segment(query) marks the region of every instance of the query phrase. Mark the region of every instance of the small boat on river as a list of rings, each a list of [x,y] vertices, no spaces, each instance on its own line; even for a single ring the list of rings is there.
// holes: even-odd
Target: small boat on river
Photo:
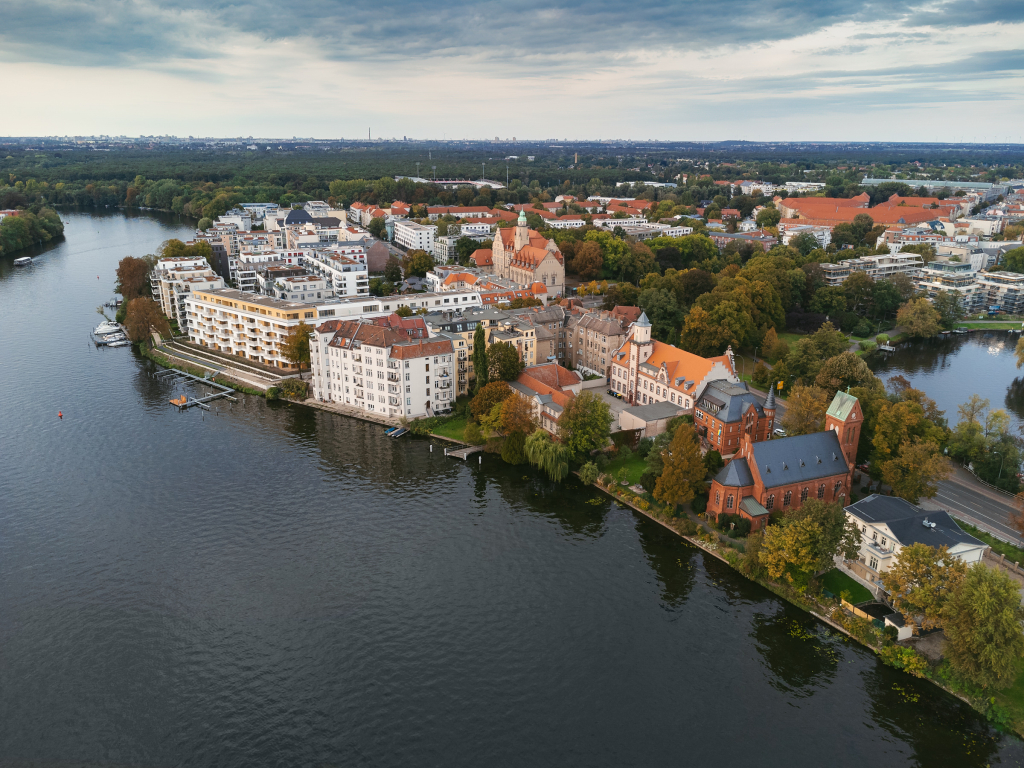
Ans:
[[[13,262],[14,266],[24,266],[29,265],[33,263],[33,258],[26,256],[17,258]]]

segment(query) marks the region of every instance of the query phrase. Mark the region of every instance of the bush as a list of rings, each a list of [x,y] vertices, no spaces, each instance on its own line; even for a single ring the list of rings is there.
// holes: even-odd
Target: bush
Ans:
[[[640,442],[636,452],[641,459],[646,459],[652,448],[654,440],[651,438],[644,437]]]
[[[754,367],[751,380],[754,385],[761,388],[767,388],[772,382],[772,372],[764,362],[759,361]]]
[[[750,532],[751,528],[751,521],[738,514],[721,513],[717,516],[716,527],[724,532],[729,536],[734,538],[738,536],[746,537]]]
[[[870,351],[875,349],[877,345],[874,342],[862,341],[859,344],[860,349],[864,351]]]
[[[579,472],[580,479],[584,484],[591,485],[597,480],[599,472],[597,465],[593,462],[588,462],[582,466]]]
[[[866,337],[871,335],[872,329],[872,325],[865,320],[861,320],[853,329],[853,335],[860,337]]]
[[[281,395],[291,399],[306,399],[308,390],[308,383],[298,379],[290,378],[282,381],[278,388]]]
[[[704,456],[704,463],[708,473],[714,476],[718,471],[724,467],[724,462],[720,453],[716,450],[711,450]]]
[[[649,493],[653,493],[659,476],[649,469],[648,469],[640,476],[639,484]]]
[[[622,445],[619,450],[618,457],[624,461],[628,461],[632,456],[633,452],[628,445]]]
[[[703,494],[694,497],[691,502],[691,509],[696,514],[703,514],[706,510],[709,495]]]
[[[484,438],[480,428],[475,422],[469,422],[464,430],[463,437],[464,441],[473,445],[478,445],[483,443]]]
[[[676,525],[677,529],[684,535],[691,536],[697,532],[698,528],[697,524],[685,516],[681,517]]]
[[[606,468],[609,463],[609,459],[607,455],[603,452],[598,454],[595,460],[596,465],[598,470],[602,471]]]
[[[280,393],[278,387],[271,387],[266,390],[266,398],[268,401],[277,399]]]
[[[525,452],[525,434],[519,431],[515,431],[508,435],[504,442],[501,452],[502,459],[508,463],[514,465],[518,465],[524,463],[526,459]]]

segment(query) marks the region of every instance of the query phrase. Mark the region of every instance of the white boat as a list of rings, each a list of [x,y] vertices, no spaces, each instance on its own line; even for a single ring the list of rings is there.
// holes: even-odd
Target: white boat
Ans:
[[[109,321],[104,321],[94,329],[93,333],[98,336],[122,332],[121,327],[116,323]]]
[[[106,346],[113,347],[119,347],[126,346],[130,345],[130,341],[126,340],[120,340],[116,341],[106,344]]]
[[[33,260],[31,257],[26,256],[14,259],[13,264],[16,266],[23,266],[31,264]]]
[[[101,341],[109,343],[110,342],[114,342],[122,340],[126,338],[125,334],[121,333],[116,333],[114,334],[106,335],[101,337]]]

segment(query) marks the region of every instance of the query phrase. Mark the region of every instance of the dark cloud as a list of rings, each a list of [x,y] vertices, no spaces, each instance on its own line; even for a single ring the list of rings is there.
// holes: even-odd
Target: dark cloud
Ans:
[[[0,30],[0,57],[88,65],[123,65],[143,62],[156,67],[163,58],[216,58],[234,31],[253,34],[267,40],[316,39],[330,59],[411,63],[428,56],[473,56],[494,66],[590,68],[604,59],[646,51],[701,50],[722,45],[748,46],[798,37],[843,21],[869,21],[878,25],[880,35],[922,35],[919,25],[954,26],[1024,20],[1024,3],[1019,0],[950,0],[941,3],[810,0],[682,0],[654,0],[638,6],[621,0],[595,0],[587,4],[565,0],[528,0],[520,2],[453,0],[443,3],[403,2],[353,3],[349,0],[306,0],[292,4],[275,0],[256,0],[242,4],[223,0],[162,2],[158,0],[6,0]]]

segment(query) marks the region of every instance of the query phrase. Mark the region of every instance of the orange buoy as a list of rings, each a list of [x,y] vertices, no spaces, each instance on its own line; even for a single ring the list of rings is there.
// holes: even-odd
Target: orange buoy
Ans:
[[[61,411],[58,411],[58,416],[62,421],[63,416]]]

